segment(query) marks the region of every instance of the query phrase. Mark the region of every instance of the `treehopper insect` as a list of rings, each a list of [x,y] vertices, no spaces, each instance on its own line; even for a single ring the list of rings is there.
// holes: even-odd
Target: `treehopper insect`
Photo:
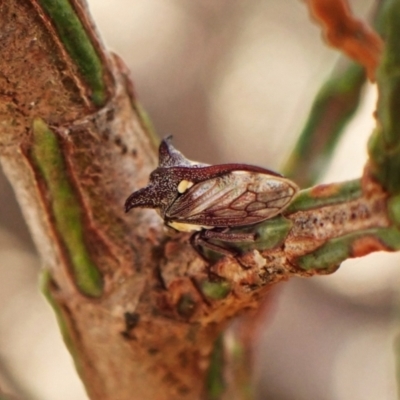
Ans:
[[[198,253],[200,244],[222,254],[239,255],[224,247],[211,243],[212,239],[225,242],[255,241],[254,233],[231,232],[230,228],[256,224],[279,214],[287,207],[299,189],[296,184],[273,171],[259,167],[243,164],[232,164],[210,165],[198,163],[187,159],[171,145],[171,136],[161,142],[159,149],[159,165],[151,174],[148,186],[132,193],[125,202],[125,208],[126,212],[136,207],[153,208],[158,210],[166,225],[178,231],[187,232],[194,232],[191,238],[191,243]]]

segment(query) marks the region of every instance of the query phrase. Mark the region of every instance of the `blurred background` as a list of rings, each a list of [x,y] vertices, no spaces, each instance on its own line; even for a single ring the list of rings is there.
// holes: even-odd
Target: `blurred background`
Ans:
[[[174,134],[174,143],[188,158],[209,163],[245,162],[279,170],[287,156],[306,119],[313,97],[329,74],[339,54],[324,44],[319,27],[312,22],[305,4],[298,0],[150,0],[142,1],[120,0],[89,0],[89,6],[105,43],[125,60],[132,72],[136,92],[160,136]],[[345,262],[334,275],[307,279],[294,279],[277,287],[273,312],[268,314],[257,344],[255,378],[260,399],[283,400],[354,400],[377,399],[391,400],[397,398],[394,343],[399,332],[398,283],[400,279],[400,254],[377,253],[366,257]],[[38,291],[38,274],[40,263],[9,184],[0,170],[0,387],[9,393],[17,390],[31,400],[86,400],[82,386],[75,374],[72,362],[64,347],[51,310]],[[376,88],[371,85],[366,88],[360,109],[338,145],[334,158],[323,180],[329,182],[360,177],[366,157],[366,141],[374,125],[372,114],[376,100]],[[357,15],[366,16],[375,1],[353,0],[350,4]]]

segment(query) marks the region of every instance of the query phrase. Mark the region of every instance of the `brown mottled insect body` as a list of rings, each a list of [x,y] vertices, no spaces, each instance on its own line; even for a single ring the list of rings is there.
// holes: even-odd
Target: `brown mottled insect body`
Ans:
[[[209,245],[208,239],[216,239],[227,241],[254,240],[251,234],[230,233],[228,228],[255,224],[273,217],[282,212],[288,205],[298,190],[297,185],[273,171],[258,167],[244,164],[226,164],[211,166],[205,164],[195,163],[187,159],[170,144],[170,137],[162,141],[159,150],[159,167],[150,174],[150,181],[148,186],[132,193],[126,201],[125,206],[126,212],[135,207],[145,207],[158,209],[165,224],[179,231],[189,232],[196,231],[190,240],[197,250],[199,244]]]

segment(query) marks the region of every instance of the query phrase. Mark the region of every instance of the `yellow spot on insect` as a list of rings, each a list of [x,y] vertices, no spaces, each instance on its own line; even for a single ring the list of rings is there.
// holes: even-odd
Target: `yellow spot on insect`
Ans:
[[[185,180],[182,180],[179,184],[177,188],[178,192],[182,194],[183,193],[188,189],[192,187],[194,184],[193,182]]]
[[[212,227],[184,223],[172,221],[171,221],[167,223],[169,224],[168,225],[178,231],[185,232],[199,231],[203,229],[211,229]]]

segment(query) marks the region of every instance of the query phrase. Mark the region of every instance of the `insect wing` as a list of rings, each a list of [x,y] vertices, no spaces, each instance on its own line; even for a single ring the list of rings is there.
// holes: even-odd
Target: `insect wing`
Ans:
[[[298,189],[296,185],[288,179],[263,173],[244,171],[233,171],[224,175],[203,181],[196,184],[177,198],[171,206],[166,210],[165,217],[166,221],[175,221],[207,226],[224,227],[249,225],[272,217],[280,213],[289,203]]]

